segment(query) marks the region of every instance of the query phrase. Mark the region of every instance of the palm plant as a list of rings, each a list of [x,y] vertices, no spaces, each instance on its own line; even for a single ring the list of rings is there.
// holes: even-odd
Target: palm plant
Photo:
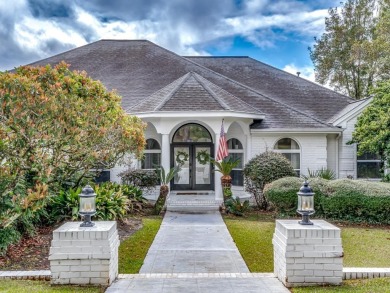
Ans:
[[[162,167],[158,167],[156,170],[161,182],[159,196],[155,204],[154,209],[155,214],[160,214],[161,211],[165,205],[166,201],[169,191],[169,182],[177,175],[180,170],[180,167],[176,166],[176,167],[172,168],[166,173],[165,169]]]
[[[231,157],[228,157],[219,162],[213,159],[211,161],[214,165],[216,167],[215,171],[219,172],[222,174],[221,181],[222,185],[224,188],[226,187],[230,188],[232,179],[230,175],[233,169],[239,165],[240,161],[239,157],[235,159]]]

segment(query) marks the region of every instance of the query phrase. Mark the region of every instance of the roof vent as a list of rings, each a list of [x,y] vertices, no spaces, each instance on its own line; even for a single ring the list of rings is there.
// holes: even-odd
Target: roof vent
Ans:
[[[298,72],[296,73],[298,77],[300,76],[301,72]]]

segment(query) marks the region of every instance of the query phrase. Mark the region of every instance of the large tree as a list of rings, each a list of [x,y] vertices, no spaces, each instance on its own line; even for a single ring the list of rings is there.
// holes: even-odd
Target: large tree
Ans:
[[[373,99],[369,106],[367,107],[359,117],[354,130],[351,143],[358,143],[358,153],[362,154],[365,152],[374,153],[378,154],[387,161],[387,166],[390,166],[390,80],[383,82],[379,82],[377,86],[372,91]]]
[[[121,107],[121,98],[114,92],[108,92],[101,82],[91,79],[85,72],[71,71],[66,63],[61,63],[54,67],[21,67],[12,72],[0,73],[0,198],[2,202],[0,209],[0,227],[7,225],[28,209],[38,209],[41,201],[46,195],[63,187],[71,181],[75,184],[93,168],[100,166],[110,168],[127,154],[132,153],[141,156],[144,146],[144,124],[139,118],[127,115]]]
[[[369,91],[376,81],[387,78],[389,76],[387,60],[390,54],[390,39],[389,41],[390,27],[389,16],[390,14],[388,0],[347,0],[342,8],[333,8],[329,9],[329,16],[325,20],[325,32],[319,39],[315,39],[315,43],[313,48],[309,48],[310,52],[310,56],[314,64],[316,81],[322,84],[328,84],[336,90],[353,98],[359,99],[368,97]]]

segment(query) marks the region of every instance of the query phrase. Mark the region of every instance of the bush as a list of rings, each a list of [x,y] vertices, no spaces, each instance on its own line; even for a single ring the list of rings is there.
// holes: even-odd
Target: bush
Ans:
[[[123,184],[135,186],[144,190],[151,190],[155,188],[159,183],[159,179],[158,175],[155,170],[134,169],[130,169],[120,173],[119,175],[121,178]]]
[[[48,207],[47,205],[47,210],[49,217],[49,222],[53,223],[54,222],[60,222],[67,219],[72,220],[77,220],[78,216],[79,204],[79,195],[81,192],[81,187],[76,189],[62,190],[55,196],[50,197]]]
[[[248,211],[249,207],[249,201],[247,200],[245,200],[242,204],[239,197],[237,196],[235,199],[233,198],[228,199],[225,204],[226,208],[226,213],[231,213],[237,216],[243,216],[246,211]]]
[[[310,180],[310,185],[315,193],[315,216],[338,220],[344,220],[352,222],[360,222],[390,224],[390,185],[379,182],[373,182],[358,180],[342,179],[331,181],[317,178]],[[267,185],[264,190],[264,193],[267,198],[280,214],[296,215],[297,197],[297,192],[302,184],[302,180],[295,178],[284,178],[275,181]]]
[[[306,179],[313,178],[320,178],[328,180],[335,180],[336,178],[336,174],[333,170],[325,168],[321,168],[321,169],[314,171],[308,169],[308,176],[301,176]]]
[[[289,160],[287,159],[281,154],[273,152],[267,151],[255,157],[248,162],[245,166],[243,171],[245,180],[245,190],[250,193],[254,195],[257,204],[259,208],[266,209],[267,207],[267,202],[263,194],[263,189],[266,184],[271,182],[280,178],[297,175],[296,174]]]

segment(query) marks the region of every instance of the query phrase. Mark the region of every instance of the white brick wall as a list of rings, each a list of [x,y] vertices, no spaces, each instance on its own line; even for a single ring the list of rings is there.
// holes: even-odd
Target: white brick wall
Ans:
[[[277,220],[273,239],[274,251],[274,273],[276,277],[288,287],[306,285],[329,284],[341,284],[343,275],[342,268],[342,263],[343,251],[341,243],[340,229],[322,220],[313,220],[314,225],[300,225],[297,220]]]
[[[69,222],[64,224],[53,232],[53,238],[50,249],[49,257],[52,276],[51,281],[54,284],[89,284],[110,285],[116,278],[118,274],[118,255],[119,239],[115,221],[97,221],[94,227],[80,227],[80,222]]]
[[[293,139],[299,143],[301,150],[301,174],[307,174],[308,168],[311,170],[317,170],[323,168],[327,168],[327,139],[326,134],[288,134],[290,133],[283,134],[277,133],[273,134],[265,133],[257,133],[252,135],[252,155],[249,157],[253,157],[267,150],[273,150],[275,144],[279,139],[284,138],[289,138]]]

